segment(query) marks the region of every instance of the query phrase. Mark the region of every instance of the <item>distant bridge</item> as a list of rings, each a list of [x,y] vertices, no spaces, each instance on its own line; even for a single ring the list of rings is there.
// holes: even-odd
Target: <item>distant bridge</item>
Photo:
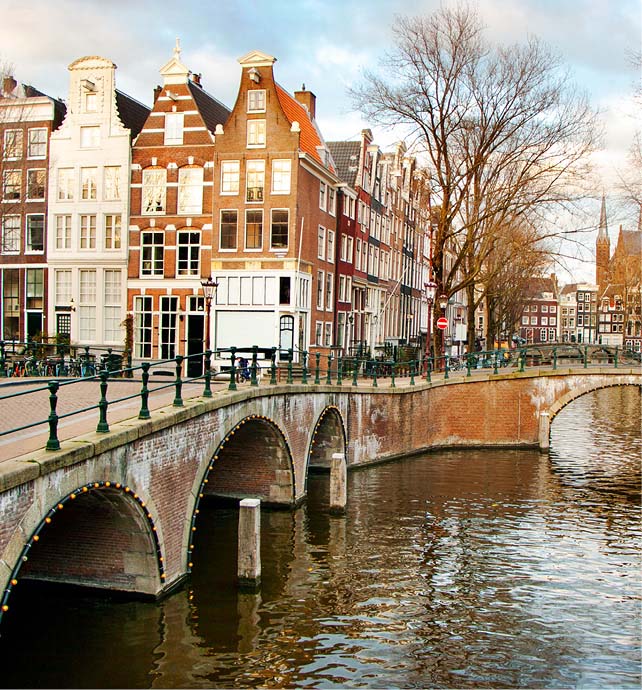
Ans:
[[[25,578],[77,584],[158,597],[178,585],[191,569],[193,546],[201,499],[210,496],[233,498],[256,497],[273,506],[294,507],[305,499],[309,468],[327,466],[333,453],[345,453],[349,468],[437,448],[470,447],[547,448],[550,422],[565,405],[582,394],[612,386],[642,386],[642,371],[639,366],[512,370],[432,377],[432,381],[406,378],[393,388],[389,382],[330,383],[250,386],[184,401],[184,406],[168,406],[154,412],[149,419],[129,419],[112,425],[109,433],[91,433],[63,442],[59,451],[41,450],[0,463],[0,585],[3,591],[0,614],[9,609],[11,592]]]

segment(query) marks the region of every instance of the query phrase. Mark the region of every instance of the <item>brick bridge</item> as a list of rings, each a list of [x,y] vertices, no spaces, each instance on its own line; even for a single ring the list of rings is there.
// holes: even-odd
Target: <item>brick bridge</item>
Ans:
[[[183,408],[165,407],[150,420],[133,419],[113,425],[109,434],[91,434],[63,442],[61,451],[39,451],[0,463],[0,585],[2,592],[0,615],[8,609],[11,592],[21,578],[55,581],[156,596],[173,589],[191,570],[193,532],[198,528],[199,503],[205,497],[259,497],[265,505],[294,507],[305,498],[308,469],[327,466],[333,453],[345,452],[349,468],[436,448],[493,446],[547,448],[550,422],[567,403],[588,392],[609,386],[642,385],[641,369],[597,369],[538,370],[418,383],[402,387],[281,385],[254,387],[186,401]]]

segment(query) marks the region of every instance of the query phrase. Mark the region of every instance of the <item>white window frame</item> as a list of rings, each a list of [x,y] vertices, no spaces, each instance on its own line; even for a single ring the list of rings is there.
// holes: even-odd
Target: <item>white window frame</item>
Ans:
[[[100,126],[96,125],[90,126],[80,126],[80,138],[79,147],[82,149],[94,149],[100,147]]]
[[[221,162],[221,167],[220,190],[221,195],[238,195],[240,190],[240,160],[227,160]]]
[[[265,159],[255,159],[247,161],[246,170],[246,202],[251,203],[263,203],[265,196]]]
[[[325,281],[325,272],[322,270],[317,270],[317,309],[324,310]]]
[[[8,129],[4,131],[3,148],[3,160],[20,160],[23,158],[24,138],[24,131],[21,129]]]
[[[178,182],[178,200],[177,213],[180,215],[201,215],[203,208],[203,167],[186,167],[179,169]]]
[[[244,239],[244,250],[251,252],[260,252],[263,250],[264,232],[264,212],[262,208],[251,208],[245,210]],[[259,246],[253,247],[248,247],[248,218],[249,214],[260,214],[260,227],[259,240],[260,238]]]
[[[104,248],[109,251],[114,250],[118,250],[122,248],[122,214],[104,214]]]
[[[164,252],[164,243],[165,239],[163,230],[146,230],[141,232],[140,243],[140,276],[147,278],[155,278],[164,276],[165,257]],[[151,242],[146,242],[147,238],[151,238]]]
[[[327,230],[327,262],[334,264],[335,262],[335,232],[329,228]]]
[[[83,251],[90,250],[95,250],[97,245],[96,242],[96,214],[79,214],[79,250]]]
[[[80,199],[84,201],[93,201],[97,200],[97,188],[98,168],[93,166],[89,167],[80,167],[80,178],[81,190]]]
[[[32,159],[45,159],[47,154],[47,128],[41,127],[37,128],[29,128],[27,139],[27,158]]]
[[[326,230],[327,229],[320,225],[318,226],[317,245],[317,255],[320,260],[325,260],[326,256]]]
[[[25,229],[25,253],[32,254],[42,254],[45,250],[45,216],[43,213],[27,214],[26,216]],[[31,224],[32,219],[37,217],[41,218],[42,225],[41,226],[41,249],[34,249],[29,245],[33,243],[30,235],[32,231]]]
[[[141,215],[157,215],[166,213],[167,183],[167,170],[163,168],[147,168],[142,171],[141,206]]]
[[[327,209],[327,184],[321,181],[320,180],[319,193],[319,208],[324,211],[328,210]]]
[[[289,159],[276,159],[272,161],[271,186],[271,193],[276,195],[283,194],[290,194],[291,190],[291,177],[292,161]]]
[[[66,250],[71,249],[72,223],[72,218],[71,214],[60,214],[55,216],[55,246],[56,250]]]
[[[0,246],[0,254],[19,254],[21,247],[21,228],[22,230],[21,216],[16,214],[2,216],[2,234]]]
[[[289,209],[271,209],[270,214],[270,250],[280,252],[287,251],[289,244],[289,226],[290,216]],[[287,214],[286,231],[286,243],[277,245],[274,244],[274,213],[283,213]]]
[[[192,228],[183,228],[177,232],[177,251],[176,268],[178,277],[196,277],[200,276],[200,261],[201,235],[200,231]],[[184,258],[180,255],[184,253]]]
[[[247,119],[247,148],[266,148],[266,119]]]
[[[27,169],[26,199],[29,201],[41,201],[45,199],[46,193],[46,187],[47,171],[43,168],[36,168],[32,169]],[[42,177],[42,185],[37,182],[35,186],[39,189],[42,189],[42,194],[35,196],[31,196],[32,187],[34,186],[31,181],[32,177]]]
[[[265,89],[250,89],[247,93],[247,113],[262,112],[266,112],[266,95],[267,93]]]
[[[238,235],[239,217],[239,213],[238,209],[221,209],[219,213],[219,251],[224,252],[234,252],[238,251]],[[235,236],[234,247],[222,247],[222,240],[223,216],[224,212],[225,213],[232,213],[236,214],[236,221],[235,228],[236,226]]]
[[[57,201],[72,201],[75,197],[75,168],[59,168],[57,172]]]
[[[103,199],[107,201],[116,201],[121,200],[121,166],[105,166],[103,173]]]

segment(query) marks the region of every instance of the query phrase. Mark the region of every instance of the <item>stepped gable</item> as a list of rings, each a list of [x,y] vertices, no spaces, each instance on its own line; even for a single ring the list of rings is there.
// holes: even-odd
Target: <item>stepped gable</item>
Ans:
[[[347,183],[350,187],[354,187],[358,171],[358,163],[361,145],[360,141],[336,141],[327,143],[337,168],[337,174],[342,181]]]
[[[116,89],[116,105],[120,119],[124,126],[130,130],[132,134],[132,138],[136,137],[142,129],[149,115],[150,109],[146,106],[130,96]]]
[[[291,125],[295,121],[299,123],[300,131],[300,147],[302,151],[309,155],[320,164],[333,172],[336,172],[333,162],[331,160],[327,162],[323,161],[317,147],[325,148],[325,144],[319,130],[311,119],[306,108],[302,105],[282,87],[278,84],[275,84],[281,106]]]
[[[193,98],[206,126],[213,135],[217,125],[225,125],[230,114],[231,110],[202,88],[202,87],[191,80],[188,83],[188,87]]]

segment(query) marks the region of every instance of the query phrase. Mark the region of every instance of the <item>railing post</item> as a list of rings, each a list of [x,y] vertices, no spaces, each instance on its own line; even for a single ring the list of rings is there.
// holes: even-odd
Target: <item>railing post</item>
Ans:
[[[499,351],[494,351],[493,354],[493,361],[494,359],[493,368],[493,372],[494,374],[498,374],[498,367]]]
[[[588,347],[586,344],[584,347],[583,359],[584,359],[583,367],[586,369],[588,366]]]
[[[315,356],[316,356],[315,374],[314,383],[316,384],[320,384],[320,363],[321,353],[317,352]]]
[[[148,362],[143,362],[141,366],[142,370],[141,379],[142,377],[141,400],[141,406],[138,417],[140,419],[150,419],[151,415],[148,406],[149,391],[148,387],[150,363]]]
[[[619,346],[616,345],[615,349],[614,358],[614,368],[618,368],[618,360]]]
[[[271,363],[270,368],[271,372],[270,379],[270,384],[275,386],[277,382],[276,375],[276,354],[277,348],[272,346],[271,357]]]
[[[57,398],[57,392],[59,388],[59,383],[56,381],[49,381],[48,386],[50,393],[49,399],[50,405],[50,413],[48,419],[50,434],[46,446],[46,450],[51,450],[55,451],[60,449],[60,443],[57,434],[58,417],[56,412]]]
[[[211,360],[212,350],[206,350],[204,354],[205,354],[205,361],[204,365],[205,371],[204,376],[205,386],[204,388],[203,397],[207,398],[211,398],[213,394],[211,388]]]
[[[108,374],[107,370],[100,373],[100,389],[101,397],[98,404],[99,410],[99,421],[96,430],[97,433],[104,433],[109,432],[109,427],[107,421],[107,412],[108,402],[106,398],[108,383],[107,384]]]
[[[555,346],[553,349],[553,369],[556,370],[557,368],[557,349]]]
[[[469,377],[471,376],[471,362],[472,356],[469,352],[466,355],[466,364],[467,372],[466,376]]]
[[[236,374],[235,359],[236,347],[232,346],[230,349],[230,381],[228,386],[228,390],[237,390],[236,381]]]
[[[288,347],[288,356],[287,377],[286,382],[289,384],[293,384],[293,349]]]
[[[173,406],[178,407],[183,407],[182,393],[182,389],[181,370],[182,366],[183,356],[178,355],[175,357],[176,367],[175,390],[175,397],[173,402]]]
[[[395,378],[396,362],[393,362],[391,368],[391,382],[390,386],[391,388],[395,388],[396,387]]]
[[[522,348],[520,348],[519,360],[520,362],[519,371],[524,373],[525,369],[524,370],[525,362],[525,350]]]
[[[444,359],[444,379],[448,379],[449,377],[449,356],[445,354]]]
[[[410,364],[410,385],[412,386],[416,385],[415,382],[415,360],[412,360]]]
[[[258,350],[258,346],[254,344],[253,348],[252,357],[251,371],[250,384],[252,386],[258,386],[257,374],[257,370],[258,362],[257,364]]]
[[[331,352],[328,356],[328,362],[327,371],[326,384],[331,385],[332,383],[332,374],[331,369],[333,358],[332,354]]]
[[[6,363],[5,354],[5,344],[3,340],[0,341],[0,377],[6,377],[6,370],[5,361]]]
[[[354,357],[354,363],[352,381],[352,386],[358,386],[358,384],[357,380],[358,376],[359,362],[358,357]]]
[[[377,376],[377,361],[373,362],[373,379],[372,383],[373,387],[378,387]]]
[[[343,358],[338,356],[337,361],[337,385],[341,387],[343,380]]]
[[[84,373],[81,369],[81,374],[84,378],[87,374],[89,363],[90,356],[89,353],[89,346],[84,346],[84,352],[85,364]]]
[[[303,362],[301,383],[308,385],[308,352],[304,350],[302,353],[302,362]]]
[[[433,361],[431,356],[427,358],[427,363],[426,376],[427,382],[431,382],[431,373]]]

